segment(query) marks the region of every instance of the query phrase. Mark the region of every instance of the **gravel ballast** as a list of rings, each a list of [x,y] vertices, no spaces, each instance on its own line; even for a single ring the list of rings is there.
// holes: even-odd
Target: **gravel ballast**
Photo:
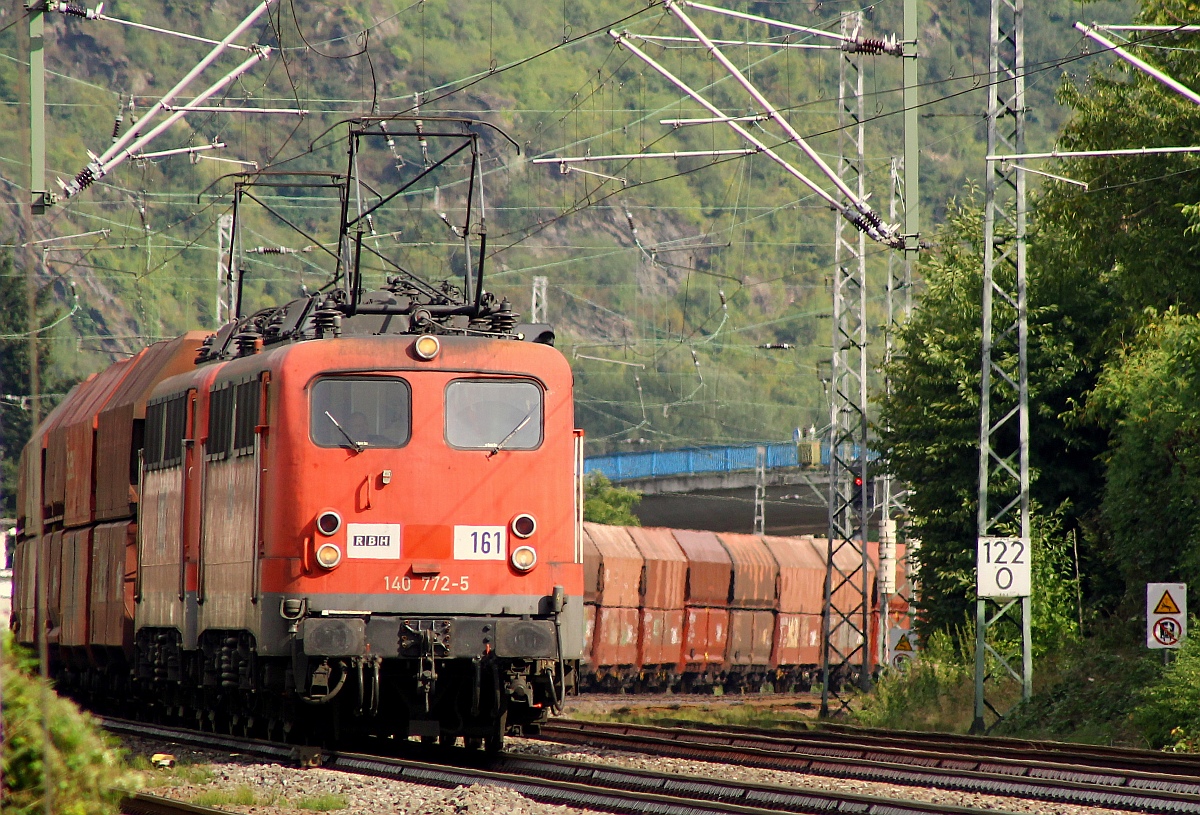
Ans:
[[[314,810],[301,808],[300,803],[324,796],[340,796],[347,806],[334,810],[339,815],[374,815],[381,812],[426,815],[580,815],[584,810],[535,802],[510,789],[479,784],[450,790],[320,768],[301,769],[208,750],[203,750],[130,737],[126,742],[132,754],[148,756],[158,752],[172,753],[180,763],[208,765],[213,775],[203,782],[179,783],[171,771],[156,771],[177,783],[155,784],[154,774],[148,778],[148,793],[189,801],[208,791],[231,792],[243,786],[254,792],[255,804],[214,803],[219,808],[248,815],[293,815]],[[770,784],[930,802],[974,808],[1044,815],[1116,815],[1117,810],[850,779],[843,779],[647,755],[510,737],[506,742],[508,752],[545,756],[631,768],[721,779],[725,781]]]

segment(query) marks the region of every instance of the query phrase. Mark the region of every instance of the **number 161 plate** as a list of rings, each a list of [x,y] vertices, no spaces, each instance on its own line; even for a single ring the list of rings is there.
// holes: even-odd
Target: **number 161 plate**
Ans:
[[[454,529],[453,542],[454,560],[504,560],[506,556],[506,530],[504,526],[477,526],[455,525]]]

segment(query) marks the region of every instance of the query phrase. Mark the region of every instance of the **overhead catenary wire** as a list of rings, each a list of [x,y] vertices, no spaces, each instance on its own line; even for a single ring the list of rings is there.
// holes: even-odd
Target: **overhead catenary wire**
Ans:
[[[157,233],[156,232],[156,234],[157,234]]]

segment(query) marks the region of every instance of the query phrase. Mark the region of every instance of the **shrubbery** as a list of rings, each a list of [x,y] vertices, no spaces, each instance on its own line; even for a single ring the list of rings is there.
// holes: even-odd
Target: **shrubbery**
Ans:
[[[1133,713],[1133,720],[1152,747],[1164,747],[1187,752],[1200,752],[1200,638],[1193,636],[1174,654],[1175,658],[1163,668],[1156,682],[1148,686],[1141,696],[1141,701]],[[1189,628],[1194,632],[1197,621],[1193,619]]]
[[[49,721],[51,745],[49,756],[54,811],[60,815],[106,815],[117,812],[122,787],[127,789],[137,785],[137,776],[128,770],[114,741],[100,730],[89,715],[80,711],[74,704],[51,691],[43,692],[43,682],[36,674],[36,663],[29,654],[13,644],[11,634],[5,633],[3,639],[3,662],[0,669],[3,703],[2,793],[5,815],[38,815],[42,812],[47,759],[43,723],[43,700]]]
[[[609,479],[597,470],[585,476],[584,520],[595,523],[628,526],[640,526],[641,522],[633,512],[633,508],[641,499],[641,494],[634,490],[613,486]]]

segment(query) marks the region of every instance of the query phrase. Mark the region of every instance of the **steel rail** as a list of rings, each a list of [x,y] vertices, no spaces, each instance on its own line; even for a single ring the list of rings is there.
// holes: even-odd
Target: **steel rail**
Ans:
[[[662,724],[706,731],[710,730],[805,741],[834,739],[866,745],[941,750],[976,756],[1017,758],[1034,756],[1041,760],[1059,760],[1076,765],[1122,770],[1142,770],[1157,774],[1171,774],[1200,777],[1200,755],[1157,751],[1153,750],[1005,737],[979,736],[917,731],[896,731],[823,723],[815,731],[795,731],[737,726],[716,726],[681,721]]]
[[[1171,774],[1200,777],[1200,754],[1174,753],[1142,749],[1005,737],[967,735],[936,732],[890,730],[822,722],[813,729],[767,728],[729,724],[713,724],[684,719],[660,719],[658,726],[676,731],[685,730],[722,736],[737,735],[806,743],[822,743],[851,744],[864,747],[889,747],[953,752],[956,758],[966,755],[994,758],[1003,757],[1054,761],[1107,769],[1140,770],[1156,774]]]
[[[320,752],[319,761],[322,767],[441,788],[478,784],[507,787],[539,802],[632,815],[774,815],[781,813],[822,813],[850,811],[864,815],[967,815],[978,810],[957,806],[768,784],[745,784],[716,779],[624,768],[597,763],[515,754],[488,755],[458,748],[423,749],[422,760],[334,751]],[[106,718],[102,724],[112,732],[228,751],[268,760],[314,764],[314,751],[307,748]],[[128,815],[173,815],[164,811],[136,811]],[[207,811],[191,810],[189,815],[206,815]]]
[[[825,742],[636,725],[614,725],[566,720],[543,725],[541,738],[561,743],[590,745],[693,760],[723,763],[833,777],[875,781],[1143,812],[1200,814],[1200,778],[1194,773],[1174,775],[1133,770],[1118,771],[1054,762],[936,752],[912,747],[859,745],[831,740]]]
[[[142,793],[134,793],[122,799],[119,805],[119,811],[125,815],[229,815],[228,811],[194,804],[174,799]]]

